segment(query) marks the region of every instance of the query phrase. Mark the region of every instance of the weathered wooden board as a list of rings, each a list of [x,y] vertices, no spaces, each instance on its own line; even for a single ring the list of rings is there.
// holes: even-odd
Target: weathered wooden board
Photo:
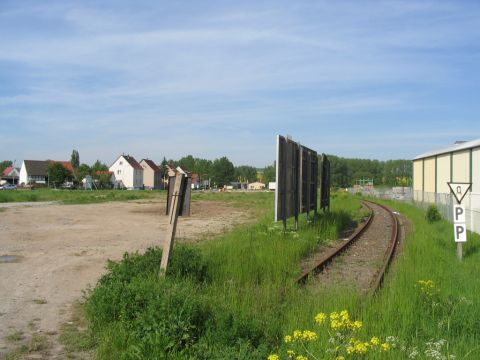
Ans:
[[[186,177],[182,184],[183,184],[182,193],[183,194],[181,203],[179,205],[180,207],[179,212],[179,216],[190,216],[191,191],[191,185],[192,181],[191,177]],[[166,215],[169,215],[170,208],[171,206],[172,196],[174,189],[176,181],[176,176],[170,176],[169,179],[167,191],[167,198]]]

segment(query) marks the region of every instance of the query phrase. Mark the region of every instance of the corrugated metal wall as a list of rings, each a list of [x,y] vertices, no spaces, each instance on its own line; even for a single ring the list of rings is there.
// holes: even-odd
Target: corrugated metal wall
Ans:
[[[480,233],[480,148],[474,148],[440,155],[423,159],[418,159],[413,162],[414,179],[413,182],[413,200],[419,204],[425,207],[432,203],[436,204],[444,217],[452,222],[453,215],[452,212],[453,201],[453,197],[450,193],[448,182],[472,182],[472,189],[464,198],[463,203],[466,208],[467,229]]]

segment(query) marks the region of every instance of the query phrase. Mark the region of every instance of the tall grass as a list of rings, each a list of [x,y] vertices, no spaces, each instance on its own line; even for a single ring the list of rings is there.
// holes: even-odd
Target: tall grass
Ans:
[[[150,250],[144,255],[128,255],[122,263],[110,265],[110,271],[92,292],[86,306],[99,358],[206,359],[265,359],[272,351],[283,355],[290,345],[283,342],[283,336],[297,329],[312,329],[314,315],[321,311],[328,312],[346,309],[357,319],[363,320],[364,325],[356,336],[365,338],[395,336],[399,346],[389,352],[366,354],[365,358],[408,359],[416,350],[421,358],[428,358],[425,352],[432,343],[442,339],[446,341],[439,353],[474,359],[479,357],[480,309],[476,296],[480,286],[476,278],[480,256],[480,238],[472,233],[465,247],[465,260],[460,263],[456,258],[451,225],[443,221],[426,223],[424,212],[408,204],[388,203],[410,219],[413,231],[408,235],[402,251],[387,275],[383,287],[374,297],[362,297],[351,289],[339,288],[317,289],[313,286],[301,287],[294,282],[300,272],[300,261],[316,250],[318,246],[338,237],[342,230],[359,216],[360,198],[334,193],[331,213],[321,214],[314,220],[301,216],[299,231],[285,231],[273,222],[273,199],[271,194],[257,196],[235,194],[231,200],[237,204],[258,201],[256,206],[269,208],[257,224],[238,228],[213,240],[194,247],[176,247],[173,252],[172,273],[162,282],[156,277],[161,250]],[[320,340],[310,345],[313,352],[326,359],[333,357],[325,352],[329,334],[324,330],[318,330],[322,335]],[[424,295],[417,280],[434,280],[435,293],[430,297]],[[210,199],[216,195],[205,195]]]

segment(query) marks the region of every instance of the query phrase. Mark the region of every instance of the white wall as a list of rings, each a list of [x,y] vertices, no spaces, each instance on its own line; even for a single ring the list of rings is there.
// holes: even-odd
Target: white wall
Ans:
[[[23,160],[22,165],[20,171],[19,180],[19,184],[25,183],[23,184],[27,185],[28,181],[27,183],[28,176],[25,165],[25,163]]]
[[[112,171],[115,180],[116,186],[120,183],[125,187],[129,188],[133,188],[133,178],[132,180],[133,174],[131,167],[123,156],[121,156],[110,166],[109,171]]]
[[[109,171],[112,171],[114,177],[117,184],[121,182],[126,188],[133,189],[140,189],[143,185],[143,170],[138,170],[133,168],[123,156],[121,156],[110,166]]]

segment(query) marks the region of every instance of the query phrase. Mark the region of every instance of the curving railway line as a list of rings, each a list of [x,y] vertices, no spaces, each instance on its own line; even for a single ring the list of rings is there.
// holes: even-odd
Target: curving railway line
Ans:
[[[313,267],[306,271],[296,281],[301,284],[305,284],[308,280],[321,286],[338,285],[352,286],[363,292],[374,292],[381,284],[385,273],[392,259],[399,241],[400,227],[397,215],[384,205],[369,201],[363,201],[363,206],[370,210],[370,216],[348,239],[342,240],[340,244],[325,253],[318,259]]]

